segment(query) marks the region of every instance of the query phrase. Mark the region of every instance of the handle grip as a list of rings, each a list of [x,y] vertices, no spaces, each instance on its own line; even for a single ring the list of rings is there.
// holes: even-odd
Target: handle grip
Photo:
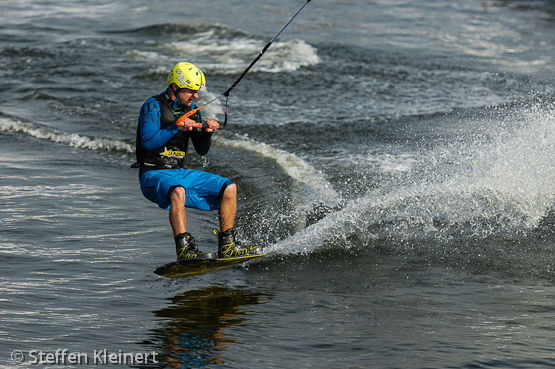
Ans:
[[[197,108],[196,108],[186,113],[177,120],[175,124],[178,125],[180,125],[181,122],[190,117],[190,116],[194,114],[204,106],[202,106]]]

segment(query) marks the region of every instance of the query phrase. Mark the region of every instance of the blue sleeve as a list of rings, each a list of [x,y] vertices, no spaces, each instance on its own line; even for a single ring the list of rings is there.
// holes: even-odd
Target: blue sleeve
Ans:
[[[161,114],[160,110],[160,106],[157,100],[153,98],[151,98],[144,103],[141,109],[139,118],[141,142],[143,148],[148,151],[162,146],[172,138],[179,130],[175,124],[165,129],[160,129],[160,118]]]

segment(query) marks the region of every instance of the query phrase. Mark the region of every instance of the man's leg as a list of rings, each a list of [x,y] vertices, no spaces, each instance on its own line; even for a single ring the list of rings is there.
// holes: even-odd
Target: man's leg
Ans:
[[[209,252],[203,252],[199,251],[194,241],[194,238],[187,232],[186,215],[185,208],[186,192],[184,188],[180,186],[174,188],[170,196],[170,200],[171,204],[169,212],[170,223],[174,235],[174,239],[176,243],[176,251],[178,260],[186,258],[215,258],[217,254]]]
[[[174,237],[180,234],[187,232],[187,226],[185,208],[185,195],[186,193],[183,187],[178,186],[174,188],[170,197],[171,206],[169,212],[169,218],[170,224],[172,228]]]
[[[224,232],[234,227],[234,223],[236,214],[237,206],[237,202],[236,198],[237,194],[237,187],[234,183],[226,187],[220,201],[219,212],[220,232]]]
[[[234,183],[227,186],[220,201],[219,214],[220,224],[218,258],[225,258],[260,254],[261,250],[258,246],[246,247],[241,246],[236,240],[237,231],[233,228],[237,207],[237,188]]]

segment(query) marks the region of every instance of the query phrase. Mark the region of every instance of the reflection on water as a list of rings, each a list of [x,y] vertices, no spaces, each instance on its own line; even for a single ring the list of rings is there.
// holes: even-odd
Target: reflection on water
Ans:
[[[159,326],[151,331],[149,340],[142,343],[158,353],[158,364],[148,367],[173,368],[195,368],[224,363],[229,344],[242,344],[233,339],[227,331],[230,327],[244,325],[249,321],[244,306],[265,303],[270,296],[245,290],[221,287],[208,287],[198,290],[187,291],[170,299],[167,307],[154,312],[155,316],[160,318]]]

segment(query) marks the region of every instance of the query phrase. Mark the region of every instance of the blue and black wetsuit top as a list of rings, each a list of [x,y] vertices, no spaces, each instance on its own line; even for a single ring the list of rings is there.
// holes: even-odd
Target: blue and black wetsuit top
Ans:
[[[184,168],[190,138],[196,151],[200,155],[204,155],[210,150],[212,133],[195,128],[191,131],[181,131],[175,123],[182,115],[195,108],[195,105],[185,106],[177,99],[172,102],[166,92],[149,98],[144,104],[141,109],[138,122],[136,142],[136,156],[140,169],[139,176],[148,170]],[[201,112],[197,112],[188,118],[202,124]]]

